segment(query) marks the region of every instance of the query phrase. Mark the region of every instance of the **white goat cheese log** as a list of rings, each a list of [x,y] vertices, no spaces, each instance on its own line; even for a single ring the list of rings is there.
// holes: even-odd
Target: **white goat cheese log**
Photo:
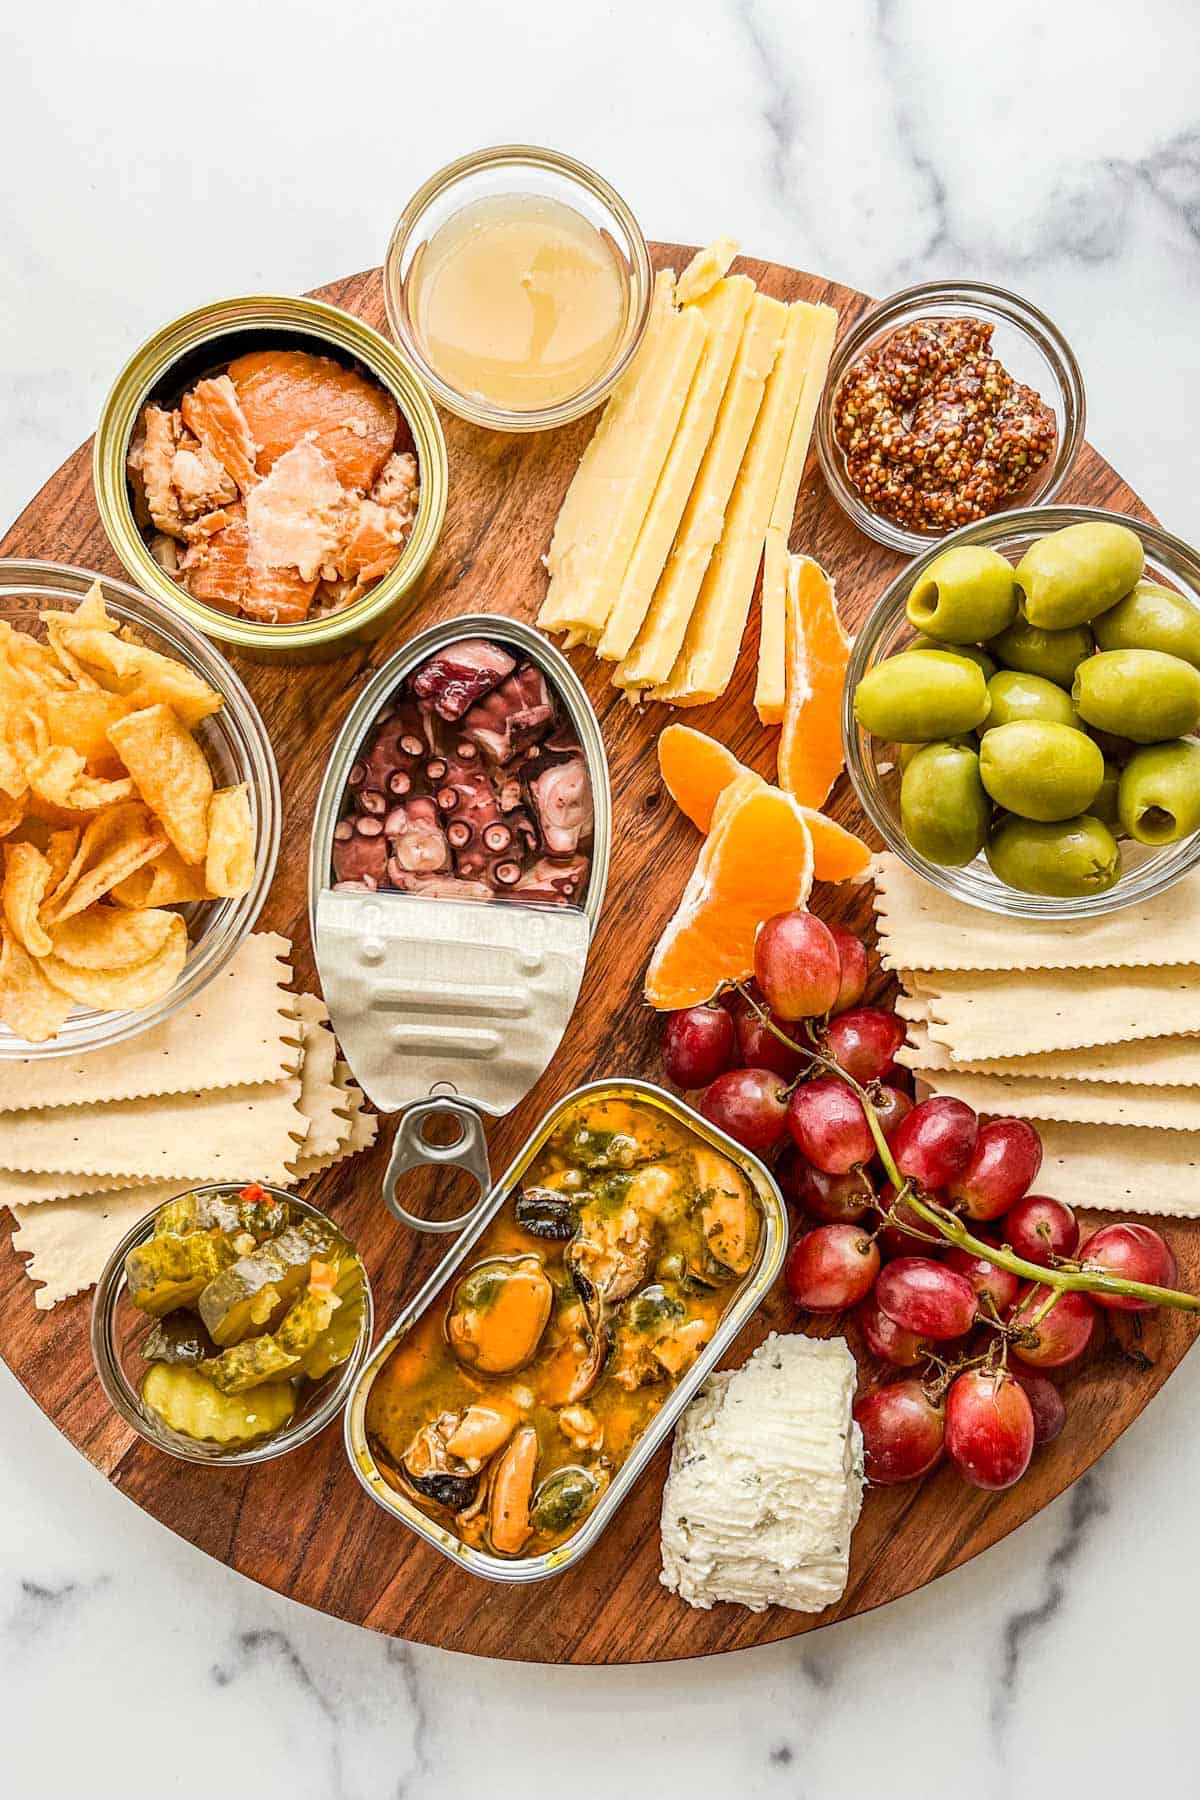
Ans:
[[[852,1417],[857,1367],[844,1341],[771,1334],[740,1371],[712,1375],[677,1426],[661,1516],[663,1584],[693,1606],[706,1609],[718,1600],[739,1603],[757,1612],[773,1604],[815,1613],[836,1602],[846,1589],[851,1534],[860,1512],[863,1484],[862,1439]]]

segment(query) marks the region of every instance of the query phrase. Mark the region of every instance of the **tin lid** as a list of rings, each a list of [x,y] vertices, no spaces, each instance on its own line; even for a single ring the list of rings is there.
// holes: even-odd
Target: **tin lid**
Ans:
[[[354,1074],[373,1104],[385,1112],[441,1096],[498,1117],[515,1107],[547,1068],[573,1013],[606,883],[611,815],[607,762],[596,715],[569,663],[530,626],[496,615],[474,615],[445,622],[418,635],[380,668],[351,711],[334,748],[320,793],[310,855],[310,922],[318,970],[336,1034]],[[539,666],[568,714],[586,761],[593,799],[594,825],[588,883],[581,906],[433,897],[390,891],[340,890],[332,882],[333,842],[349,775],[367,734],[401,682],[436,650],[476,636],[501,643]]]

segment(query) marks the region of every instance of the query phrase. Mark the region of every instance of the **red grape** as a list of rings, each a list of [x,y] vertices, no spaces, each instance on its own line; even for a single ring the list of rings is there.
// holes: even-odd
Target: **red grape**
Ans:
[[[964,1103],[949,1096],[935,1096],[917,1104],[898,1126],[891,1147],[895,1161],[902,1174],[926,1191],[944,1189],[965,1169],[974,1151],[978,1133],[976,1114]]]
[[[933,1228],[913,1211],[907,1198],[896,1205],[894,1187],[888,1182],[881,1191],[880,1199],[885,1208],[885,1221],[878,1235],[881,1252],[885,1257],[892,1258],[919,1255],[930,1258],[941,1257],[947,1247],[945,1240],[936,1234]],[[907,1225],[912,1225],[913,1231],[903,1229]]]
[[[976,1292],[966,1277],[940,1263],[924,1257],[911,1255],[895,1259],[882,1270],[876,1288],[876,1298],[881,1309],[897,1324],[908,1330],[935,1341],[946,1341],[963,1335],[972,1329],[976,1313]]]
[[[722,1006],[698,1005],[670,1014],[666,1022],[662,1043],[662,1060],[668,1079],[678,1086],[688,1090],[705,1087],[729,1067],[735,1044],[734,1021]]]
[[[1039,1446],[1052,1441],[1060,1434],[1066,1421],[1066,1406],[1062,1395],[1049,1376],[1025,1369],[1015,1369],[1013,1374],[1029,1399],[1033,1417],[1035,1445]]]
[[[752,1069],[738,1069],[719,1075],[704,1092],[700,1104],[701,1114],[747,1148],[758,1154],[766,1154],[775,1149],[786,1133],[788,1118],[786,1084],[777,1076],[767,1071]]]
[[[1013,1118],[997,1118],[980,1128],[969,1160],[964,1168],[946,1181],[950,1195],[968,1217],[984,1221],[1000,1217],[1028,1190],[1040,1167],[1042,1156],[1041,1141],[1035,1129],[1025,1121]]]
[[[971,1285],[979,1300],[978,1313],[980,1317],[1003,1317],[1016,1299],[1020,1284],[1017,1275],[963,1249],[951,1248],[943,1261],[945,1266],[964,1276]],[[985,1296],[990,1297],[991,1308],[986,1304]]]
[[[1049,1266],[1052,1257],[1067,1258],[1072,1256],[1078,1245],[1080,1233],[1078,1223],[1070,1207],[1054,1198],[1026,1194],[1008,1212],[1004,1225],[1005,1241],[1017,1255],[1040,1266]]]
[[[788,1107],[788,1123],[795,1143],[812,1164],[830,1174],[842,1174],[856,1166],[870,1161],[875,1151],[875,1144],[861,1102],[848,1086],[837,1077],[821,1077],[794,1089]]]
[[[792,1245],[785,1267],[785,1279],[790,1295],[797,1305],[812,1312],[840,1312],[854,1306],[870,1292],[880,1268],[879,1252],[872,1237],[859,1226],[850,1224],[825,1224],[805,1233]]]
[[[770,1008],[782,1018],[792,1021],[829,1014],[841,986],[841,966],[836,940],[822,921],[804,910],[773,915],[762,924],[756,938],[754,956],[756,980]]]
[[[837,946],[840,966],[840,986],[831,1010],[835,1015],[859,1003],[866,987],[868,976],[868,962],[866,950],[860,939],[842,925],[831,925],[830,930]]]
[[[1060,1292],[1043,1284],[1031,1285],[1024,1290],[1008,1321],[1022,1334],[1012,1342],[1013,1354],[1023,1362],[1037,1368],[1058,1368],[1074,1361],[1087,1349],[1098,1320],[1098,1313],[1089,1296],[1080,1292]],[[1041,1319],[1037,1315],[1053,1297],[1054,1303]]]
[[[928,1354],[928,1346],[925,1340],[899,1326],[882,1311],[873,1295],[869,1295],[859,1304],[855,1315],[869,1350],[880,1360],[896,1367],[911,1368],[918,1366]]]
[[[1088,1240],[1080,1253],[1080,1259],[1086,1267],[1099,1269],[1122,1278],[1158,1286],[1175,1287],[1178,1275],[1176,1259],[1167,1243],[1157,1231],[1141,1223],[1125,1222],[1102,1227]],[[1149,1311],[1154,1303],[1128,1296],[1096,1294],[1092,1297],[1099,1306],[1112,1310],[1131,1311]]]
[[[816,1168],[793,1146],[788,1146],[781,1156],[775,1172],[784,1192],[813,1218],[823,1223],[857,1223],[871,1210],[874,1197],[873,1185],[869,1175],[861,1167],[835,1176]]]
[[[945,1443],[948,1456],[961,1477],[972,1486],[998,1491],[1014,1484],[1025,1472],[1031,1459],[1035,1438],[1034,1415],[1029,1397],[1014,1376],[1006,1371],[971,1370],[959,1375],[950,1388],[946,1403]]]
[[[905,1026],[895,1015],[878,1008],[856,1007],[842,1013],[830,1021],[826,1033],[827,1054],[858,1083],[865,1085],[886,1076],[893,1064],[896,1052],[905,1040]]]
[[[877,1118],[885,1138],[890,1144],[892,1136],[900,1123],[912,1111],[913,1103],[910,1097],[891,1085],[881,1084],[873,1091],[872,1100]]]
[[[942,1458],[945,1418],[943,1409],[931,1401],[917,1378],[909,1377],[892,1381],[871,1391],[857,1401],[853,1415],[862,1432],[866,1476],[873,1485],[892,1485],[919,1479],[935,1467]]]
[[[789,1083],[793,1082],[809,1064],[809,1058],[800,1051],[791,1048],[781,1040],[744,997],[738,996],[739,1004],[732,1009],[738,1061],[742,1066],[770,1070]],[[795,1037],[796,1027],[781,1020],[774,1020],[788,1037]]]

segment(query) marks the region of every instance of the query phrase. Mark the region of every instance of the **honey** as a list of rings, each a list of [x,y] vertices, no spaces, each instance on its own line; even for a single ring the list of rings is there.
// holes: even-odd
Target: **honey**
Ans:
[[[416,251],[406,283],[412,323],[428,364],[448,387],[485,405],[512,412],[536,412],[569,401],[601,379],[614,362],[625,329],[630,298],[629,273],[611,238],[573,207],[548,196],[515,193],[474,199],[446,219]]]

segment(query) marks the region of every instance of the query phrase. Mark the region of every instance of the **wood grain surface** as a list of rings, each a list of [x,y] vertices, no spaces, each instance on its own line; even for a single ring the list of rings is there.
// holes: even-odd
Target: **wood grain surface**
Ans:
[[[946,1468],[918,1486],[869,1492],[853,1543],[849,1586],[840,1606],[814,1618],[776,1609],[757,1616],[733,1605],[697,1613],[659,1586],[658,1520],[666,1447],[593,1552],[574,1572],[533,1588],[487,1586],[454,1567],[377,1509],[352,1477],[336,1425],[301,1451],[254,1469],[223,1471],[184,1466],[140,1443],[109,1410],[94,1375],[88,1347],[89,1295],[40,1315],[7,1236],[0,1245],[0,1344],[6,1361],[47,1416],[124,1494],[183,1537],[246,1575],[325,1612],[403,1638],[499,1658],[586,1663],[655,1661],[736,1649],[801,1633],[885,1603],[966,1562],[1029,1518],[1087,1469],[1130,1424],[1188,1350],[1198,1327],[1174,1312],[1108,1338],[1070,1384],[1068,1427],[1013,1490],[993,1498],[966,1487]],[[420,625],[474,611],[534,618],[546,582],[540,559],[593,418],[551,435],[488,435],[447,416],[451,495],[444,532],[414,611],[373,648],[318,666],[273,668],[239,659],[239,667],[269,727],[283,784],[285,823],[279,871],[260,924],[291,935],[300,985],[316,988],[304,895],[310,822],[330,743],[363,680]],[[613,856],[608,893],[577,1010],[551,1069],[515,1113],[489,1128],[492,1168],[502,1168],[546,1107],[581,1080],[626,1073],[660,1079],[657,1019],[639,1000],[643,965],[691,870],[699,839],[659,784],[653,744],[667,711],[633,712],[587,653],[574,652],[607,739],[615,807]],[[377,1147],[313,1182],[310,1198],[336,1216],[360,1247],[372,1277],[381,1331],[445,1249],[396,1225],[377,1198],[392,1128],[386,1120]],[[120,576],[93,505],[89,443],[58,470],[0,543],[2,554],[49,558]],[[857,533],[826,493],[812,456],[792,541],[834,573],[843,620],[853,632],[901,561]],[[685,715],[770,777],[776,736],[760,727],[751,708],[756,648],[752,623],[734,684],[721,702]],[[826,301],[839,309],[844,330],[868,303],[864,296],[812,276],[748,259],[738,264],[775,297]],[[1090,447],[1085,447],[1062,497],[1150,517],[1134,493]],[[322,289],[319,294],[385,329],[380,273],[375,269]],[[813,909],[871,936],[870,898],[861,888],[815,889]],[[414,1211],[461,1211],[470,1191],[464,1178],[413,1178],[407,1198]],[[796,1312],[779,1288],[736,1344],[736,1363],[771,1329],[793,1330]],[[1184,1284],[1200,1284],[1200,1226],[1171,1226]],[[854,796],[843,778],[830,810],[848,826],[863,827]],[[664,244],[654,261],[682,267],[691,251]]]

